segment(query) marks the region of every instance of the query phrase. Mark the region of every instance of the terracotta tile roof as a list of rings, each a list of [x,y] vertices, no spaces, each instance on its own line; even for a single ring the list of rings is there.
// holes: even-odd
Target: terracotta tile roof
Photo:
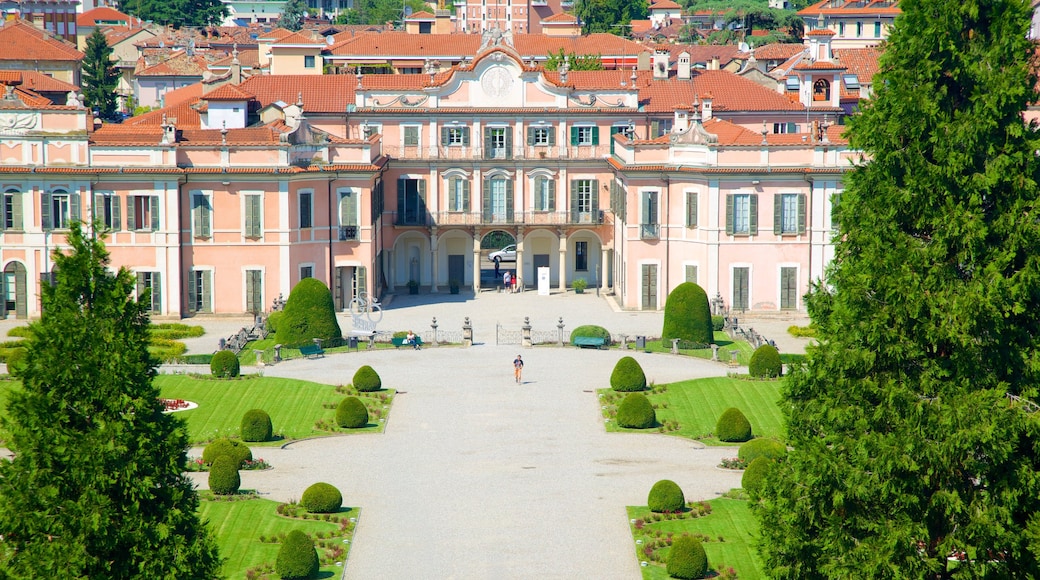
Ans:
[[[280,39],[272,43],[272,46],[287,45],[324,45],[325,43],[315,39],[311,36],[303,32],[296,32]]]
[[[105,146],[125,146],[157,144],[161,141],[163,133],[162,127],[157,124],[153,125],[129,125],[125,124],[104,124],[90,135],[90,143]]]
[[[111,47],[114,47],[120,43],[141,33],[149,33],[146,29],[139,27],[132,28],[124,26],[107,26],[102,28],[102,32],[105,36],[107,44]]]
[[[421,11],[411,14],[405,21],[424,20],[431,20],[435,19],[435,15],[429,12],[425,11]]]
[[[805,52],[806,46],[800,43],[796,44],[792,43],[772,43],[757,47],[752,51],[757,60],[786,60],[794,56]]]
[[[135,76],[140,77],[196,76],[201,78],[209,66],[204,56],[198,55],[189,55],[185,52],[175,52],[168,58],[152,66],[143,66],[143,58],[139,63]]]
[[[840,63],[829,61],[816,61],[811,63],[805,62],[794,67],[797,70],[844,70],[847,68]]]
[[[334,35],[335,42],[327,51],[328,55],[362,58],[436,58],[458,60],[464,56],[476,55],[481,46],[481,36],[474,34],[412,34],[396,32],[375,32],[352,34],[347,32]],[[642,45],[610,34],[597,33],[575,37],[555,37],[542,34],[518,34],[513,36],[515,49],[525,60],[531,56],[542,59],[550,52],[557,52],[562,48],[566,53],[612,55],[610,56],[634,55],[646,49]]]
[[[678,55],[685,51],[689,54],[693,65],[700,64],[706,65],[714,58],[718,58],[722,67],[737,58],[745,58],[750,55],[740,52],[739,47],[735,45],[694,45],[672,44],[656,44],[651,47],[652,50],[667,50],[670,54],[669,59],[672,66],[677,63]]]
[[[879,69],[879,60],[883,51],[875,47],[870,48],[846,49],[834,49],[833,52],[840,62],[846,66],[849,73],[857,75],[858,79],[861,83],[872,83],[872,79]]]
[[[557,13],[541,20],[542,24],[555,24],[559,23],[564,24],[575,24],[579,21],[574,15],[567,13]]]
[[[256,68],[260,66],[258,49],[249,49],[245,50],[240,50],[238,56],[239,63],[245,68]],[[208,64],[209,68],[225,68],[230,66],[234,58],[231,54],[213,61]]]
[[[294,34],[294,32],[283,28],[275,28],[269,32],[258,34],[257,38],[258,42],[276,42]]]
[[[680,5],[671,0],[659,0],[652,4],[649,8],[651,11],[659,9],[660,10],[672,10],[681,9]]]
[[[280,139],[281,131],[273,130],[270,126],[245,128],[227,129],[226,136],[227,145],[236,145],[240,146],[249,145],[284,146],[288,147],[288,143],[282,143]],[[178,144],[193,146],[218,146],[224,143],[223,131],[219,129],[185,129],[178,131]]]
[[[814,17],[821,15],[840,16],[881,15],[895,16],[901,13],[897,0],[823,0],[801,10],[797,14],[803,18]]]
[[[165,106],[160,108],[126,120],[121,126],[126,127],[161,126],[164,114],[169,119],[175,119],[177,127],[182,128],[201,127],[201,120],[199,114],[198,105],[201,99],[202,87],[201,83],[197,83],[168,93],[164,97]]]
[[[0,29],[0,61],[80,61],[84,58],[84,54],[76,49],[73,45],[33,26],[22,19],[17,19],[6,22]]]
[[[193,83],[193,84],[176,89],[171,90],[165,93],[163,97],[163,102],[165,106],[171,106],[195,98],[201,97],[203,93],[203,85],[200,83]]]
[[[226,84],[204,95],[204,99],[208,101],[248,101],[253,99],[254,95],[232,84]]]
[[[698,71],[693,80],[694,94],[702,97],[710,93],[713,97],[713,108],[717,111],[792,111],[805,109],[799,104],[793,103],[784,96],[757,83],[728,71]]]
[[[561,82],[560,73],[555,71],[543,71],[543,75],[546,81],[558,86],[566,86],[582,91],[609,90],[629,90],[633,88],[631,80],[631,70],[616,69],[612,70],[588,71],[569,71],[566,84]],[[651,72],[647,71],[637,71],[637,85],[642,88],[649,80]]]
[[[806,36],[810,36],[831,37],[837,34],[833,31],[828,29],[815,29],[817,30],[812,30],[807,33]]]
[[[96,26],[100,23],[108,23],[117,22],[125,24],[133,23],[138,26],[142,24],[140,20],[109,7],[105,6],[101,6],[82,13],[78,16],[76,21],[77,27],[91,27]],[[101,24],[107,27],[108,24]]]
[[[79,91],[79,87],[75,85],[54,78],[39,72],[26,70],[20,71],[16,70],[0,72],[0,83],[5,84],[13,84],[17,85],[21,88],[27,89],[36,93],[45,92],[60,92]]]
[[[354,91],[357,81],[354,75],[254,75],[242,83],[239,88],[254,95],[261,108],[275,102],[296,103],[298,96],[302,95],[305,113],[345,113],[347,103],[355,103]],[[367,75],[364,78],[382,76],[405,76],[403,75]]]

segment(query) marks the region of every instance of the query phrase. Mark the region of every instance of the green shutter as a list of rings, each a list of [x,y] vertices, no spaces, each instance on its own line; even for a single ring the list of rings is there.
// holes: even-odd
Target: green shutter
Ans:
[[[450,139],[450,129],[447,127],[441,127],[441,146],[448,146]]]
[[[797,210],[798,214],[797,229],[797,234],[804,234],[806,230],[806,194],[799,194],[797,198]]]
[[[749,213],[749,235],[753,236],[758,234],[758,194],[750,194]]]
[[[661,136],[659,135],[660,127],[660,120],[651,121],[650,128],[650,139],[652,139]]]
[[[202,196],[203,219],[202,219],[204,235],[206,238],[211,237],[212,232],[211,231],[212,207],[208,196]]]
[[[145,282],[145,272],[136,272],[136,290],[139,303],[144,296],[145,291],[146,287]]]
[[[252,195],[250,201],[250,211],[252,223],[253,235],[258,238],[262,236],[263,227],[262,224],[262,195]]]
[[[609,139],[610,149],[610,153],[613,154],[614,152],[614,148],[615,144],[614,135],[621,132],[624,129],[621,127],[611,126],[609,132],[610,137]]]
[[[839,229],[838,210],[840,199],[840,193],[838,194],[833,194],[830,199],[831,201],[831,229],[836,231]]]
[[[426,223],[427,205],[426,203],[427,199],[426,180],[424,179],[417,180],[418,204],[418,215],[419,223]]]
[[[94,223],[99,221],[104,222],[103,208],[104,198],[104,194],[96,193],[93,198],[93,204],[91,208],[91,218]],[[0,228],[2,228],[3,224],[0,224]]]
[[[550,179],[548,182],[548,190],[547,211],[555,211],[556,184],[555,180]]]
[[[726,194],[726,215],[725,230],[727,235],[734,235],[734,194]]]
[[[150,204],[151,222],[150,227],[153,232],[159,231],[160,227],[160,222],[159,215],[160,217],[159,196],[149,196]]]
[[[600,141],[600,136],[599,138],[600,130],[600,126],[594,126],[591,131],[592,141],[593,146],[599,145]]]
[[[469,180],[462,180],[462,195],[463,193],[462,207],[463,211],[468,212],[470,211],[471,203],[470,196],[471,198],[471,184]]]
[[[187,279],[188,283],[188,308],[189,312],[196,312],[197,298],[197,290],[196,285],[197,271],[193,270],[189,270],[189,274]]]
[[[352,191],[345,191],[340,193],[340,226],[354,226],[358,225],[357,208],[357,203]]]
[[[482,184],[482,221],[489,224],[492,220],[491,189],[491,180],[484,176]]]
[[[192,194],[192,217],[194,233],[194,237],[204,237],[202,223],[203,217],[202,198],[202,194]],[[129,208],[132,198],[128,198],[128,207],[130,210],[128,213],[128,229],[132,229],[131,223],[132,208]]]
[[[513,159],[513,134],[514,130],[512,126],[505,129],[505,139],[506,159]]]
[[[687,208],[687,226],[692,228],[697,226],[698,214],[698,194],[695,192],[687,192],[686,196]]]
[[[398,222],[402,224],[405,215],[406,193],[406,187],[407,181],[403,178],[399,178],[397,185],[397,210]]]
[[[462,137],[462,145],[467,147],[470,146],[470,127],[461,127]]]
[[[51,214],[52,210],[52,196],[48,193],[41,193],[41,221],[42,229],[47,230],[53,229],[53,223]]]
[[[161,272],[155,272],[151,274],[152,282],[152,287],[151,291],[152,295],[152,308],[154,312],[162,312],[162,297]]]
[[[514,182],[511,178],[506,181],[506,219],[508,223],[512,223],[514,216]]]
[[[534,146],[534,129],[528,125],[527,130],[527,136],[526,141],[528,146]]]
[[[202,310],[206,312],[213,312],[214,310],[212,302],[211,290],[212,284],[212,271],[203,271],[202,276]]]
[[[121,198],[117,195],[113,193],[111,196],[111,202],[112,208],[111,212],[112,216],[112,224],[111,226],[113,231],[117,231],[121,229]]]
[[[81,208],[81,201],[79,193],[69,193],[69,199],[70,215],[69,224],[75,221],[82,221]]]
[[[570,190],[569,194],[570,198],[570,203],[571,219],[572,223],[579,223],[578,200],[578,194],[579,180],[570,180]]]
[[[548,146],[556,146],[556,127],[550,126],[548,129]]]
[[[570,136],[571,146],[578,146],[578,127],[572,126],[570,129]]]
[[[484,137],[484,158],[490,158],[492,154],[492,129],[486,126],[483,131]]]
[[[14,192],[12,200],[12,225],[14,230],[19,231],[24,229],[23,214],[23,192]]]
[[[255,270],[248,270],[245,272],[246,276],[246,312],[258,312],[256,296],[256,276],[259,272]]]
[[[774,200],[774,217],[773,232],[775,235],[779,235],[783,233],[783,222],[782,218],[783,208],[783,195],[778,194],[773,196]]]
[[[599,180],[591,180],[591,197],[590,210],[592,223],[598,223],[599,217]]]
[[[138,201],[138,196],[127,197],[128,201],[128,217],[127,215],[128,230],[133,231],[137,229],[136,218],[136,208]]]
[[[461,179],[459,178],[452,178],[448,180],[448,203],[449,211],[458,211],[456,210],[459,206],[460,185]]]

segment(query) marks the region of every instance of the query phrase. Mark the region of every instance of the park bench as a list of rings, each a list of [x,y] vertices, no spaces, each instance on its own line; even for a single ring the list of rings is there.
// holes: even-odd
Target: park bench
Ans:
[[[406,337],[394,337],[391,341],[395,348],[399,348],[405,345]],[[423,342],[420,336],[416,334],[415,339],[415,346],[421,349]]]
[[[299,348],[300,352],[304,357],[309,358],[324,357],[324,351],[317,343],[312,345],[304,345]]]
[[[601,337],[576,337],[574,340],[574,345],[582,348],[591,347],[599,349],[605,347],[605,339]]]

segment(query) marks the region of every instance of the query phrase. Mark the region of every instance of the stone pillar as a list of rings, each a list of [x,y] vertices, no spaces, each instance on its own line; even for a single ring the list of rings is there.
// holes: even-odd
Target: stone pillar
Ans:
[[[623,334],[621,335],[620,350],[628,350],[627,341],[627,335]]]
[[[529,317],[525,317],[523,326],[522,327],[522,346],[527,347],[532,347],[533,345],[532,341],[531,334],[532,327],[529,321]]]
[[[557,325],[558,331],[558,346],[562,347],[564,343],[563,335],[563,331],[564,325],[562,317],[560,317]]]
[[[254,349],[253,351],[256,356],[256,365],[259,367],[263,367],[265,364],[263,360],[263,355],[264,351],[262,350]]]
[[[473,338],[473,332],[469,317],[465,317],[464,321],[463,330],[463,346],[468,347],[472,346]]]
[[[474,231],[473,260],[473,291],[475,296],[479,295],[481,287],[481,273],[480,250],[480,235],[479,231]]]
[[[715,362],[719,362],[719,358],[718,354],[719,350],[719,345],[715,344],[711,344],[712,352],[712,358],[711,360]]]
[[[438,326],[436,317],[432,318],[431,328],[433,332],[432,345],[434,347],[438,346],[438,336],[437,332],[438,330]]]
[[[281,357],[280,352],[283,347],[283,344],[276,344],[274,347],[274,353],[273,362],[278,363],[276,362],[281,362],[282,358]]]
[[[560,236],[559,253],[559,289],[561,293],[565,293],[567,287],[566,282],[567,258],[566,260],[567,248],[567,242],[566,233],[561,232]]]
[[[608,288],[607,278],[608,280],[608,264],[610,247],[603,246],[601,252],[600,275],[600,287],[601,291],[606,292]]]
[[[678,345],[680,340],[681,339],[676,338],[672,339],[672,344],[671,353],[674,354],[679,354],[679,347]]]
[[[430,242],[431,246],[431,255],[432,259],[431,268],[431,284],[430,293],[438,293],[439,265],[438,252],[439,248],[438,237],[435,227],[431,234]]]
[[[523,292],[523,285],[525,282],[525,278],[522,273],[523,265],[523,234],[522,229],[518,229],[518,232],[516,236],[516,276],[518,277],[516,287],[518,292]]]

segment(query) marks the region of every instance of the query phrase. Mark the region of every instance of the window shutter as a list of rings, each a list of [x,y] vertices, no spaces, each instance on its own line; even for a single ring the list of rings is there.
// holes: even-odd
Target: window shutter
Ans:
[[[202,219],[204,234],[205,237],[211,237],[211,230],[212,208],[208,196],[202,196],[203,219]],[[309,210],[309,203],[308,208]]]
[[[128,230],[133,231],[137,229],[136,216],[136,209],[138,202],[138,196],[128,197],[128,217],[127,215]]]
[[[69,203],[70,211],[69,222],[78,221],[82,221],[81,210],[81,197],[79,193],[69,193]]]
[[[685,281],[688,282],[697,283],[697,277],[698,267],[695,265],[685,265]]]
[[[790,133],[797,133],[797,127],[796,123],[790,121],[787,125],[787,132]]]
[[[840,200],[840,194],[835,194],[831,196],[831,229],[835,231],[839,229],[838,209]]]
[[[144,296],[144,293],[146,288],[145,283],[145,272],[136,272],[136,291],[139,303]]]
[[[570,190],[569,194],[570,200],[570,207],[572,223],[578,223],[579,219],[578,210],[578,194],[579,180],[571,180],[570,185]]]
[[[14,192],[12,200],[12,225],[14,230],[24,230],[23,213],[23,192]]]
[[[462,195],[463,193],[462,207],[463,211],[468,212],[470,211],[471,203],[471,184],[469,180],[462,180]]]
[[[777,194],[773,196],[774,198],[774,217],[773,232],[775,235],[779,235],[783,233],[783,195]]]
[[[573,146],[577,146],[579,137],[578,136],[578,127],[572,126],[570,129],[570,144]]]
[[[117,231],[121,229],[121,198],[117,195],[113,194],[111,197],[112,230]]]
[[[460,178],[452,178],[448,180],[448,207],[449,211],[457,211],[459,206],[459,200],[461,184]]]
[[[549,127],[547,131],[548,135],[548,146],[556,146],[556,127]]]
[[[534,144],[534,134],[535,132],[533,128],[529,126],[527,129],[527,145],[529,146],[533,146]]]
[[[650,128],[650,137],[651,139],[655,138],[659,136],[660,126],[660,121],[656,120],[651,121]]]
[[[403,178],[399,178],[397,182],[397,209],[398,221],[401,221],[405,213],[406,207],[405,208],[406,196],[406,180]]]
[[[202,274],[202,289],[203,293],[202,300],[202,310],[206,312],[212,312],[213,308],[211,299],[212,271],[204,271]]]
[[[421,223],[425,223],[425,217],[427,212],[426,197],[427,193],[426,186],[426,179],[421,179],[417,181],[418,203],[418,215]]]
[[[49,230],[53,229],[53,222],[51,214],[52,210],[52,196],[48,193],[41,193],[41,225],[44,230]]]
[[[597,223],[599,216],[599,193],[600,189],[598,180],[591,180],[591,201],[590,205],[591,213],[591,219],[593,223]]]
[[[447,146],[450,141],[450,129],[447,127],[441,127],[441,146]]]
[[[798,234],[804,234],[806,230],[806,194],[799,194],[797,198],[797,209],[798,213],[797,230]]]
[[[505,155],[507,159],[511,159],[513,156],[513,127],[508,127],[505,131]]]
[[[162,297],[161,272],[154,272],[152,275],[152,286],[151,290],[152,298],[152,308],[154,312],[162,312]]]
[[[261,195],[255,195],[251,197],[251,207],[250,207],[253,226],[253,230],[254,236],[258,238],[262,236],[263,227],[262,224],[262,214],[261,210],[262,200],[263,199]]]
[[[196,281],[198,276],[198,272],[194,270],[190,270],[188,278],[188,308],[189,312],[197,312],[197,292]]]
[[[470,127],[461,127],[462,139],[462,146],[470,146]]]
[[[749,204],[749,235],[753,236],[758,234],[758,194],[751,194]]]
[[[546,209],[549,211],[555,211],[556,184],[555,180],[548,180],[547,187],[548,185],[548,205]]]
[[[105,195],[97,193],[93,197],[93,204],[91,208],[91,218],[93,222],[101,221],[104,222],[104,216],[103,207]],[[2,228],[3,224],[0,224],[0,228]]]
[[[255,287],[256,279],[254,275],[259,272],[253,270],[248,270],[245,272],[246,276],[246,312],[257,312],[257,307],[255,297]],[[339,278],[337,275],[336,279],[338,283]]]
[[[357,203],[352,191],[345,191],[340,193],[340,225],[349,226],[354,226],[358,225],[357,208]]]
[[[194,237],[204,237],[203,223],[203,213],[202,202],[203,196],[195,193],[192,197],[192,205]],[[128,207],[130,210],[128,213],[128,229],[132,229],[132,213],[131,200],[133,199],[128,197]]]
[[[159,196],[150,196],[151,223],[150,226],[153,232],[160,230],[159,207]]]
[[[600,137],[599,135],[600,131],[600,127],[596,126],[591,128],[592,143],[590,144],[594,145],[599,145],[600,141]]]
[[[255,232],[255,224],[253,220],[253,207],[252,198],[255,196],[249,195],[247,196],[243,196],[242,199],[244,206],[244,220],[245,222],[244,233],[246,237],[256,237]]]
[[[485,158],[490,157],[492,149],[492,129],[486,126],[483,131],[484,143],[484,154]]]
[[[491,180],[484,176],[482,184],[482,217],[484,222],[490,222],[492,217],[491,194]]]
[[[695,192],[687,192],[686,198],[687,204],[687,227],[693,228],[697,227],[698,213],[698,194]]]
[[[734,235],[734,198],[733,194],[726,194],[726,218],[725,227],[727,235]]]
[[[514,182],[512,179],[508,179],[505,184],[506,186],[506,218],[509,223],[512,223],[514,216]]]

